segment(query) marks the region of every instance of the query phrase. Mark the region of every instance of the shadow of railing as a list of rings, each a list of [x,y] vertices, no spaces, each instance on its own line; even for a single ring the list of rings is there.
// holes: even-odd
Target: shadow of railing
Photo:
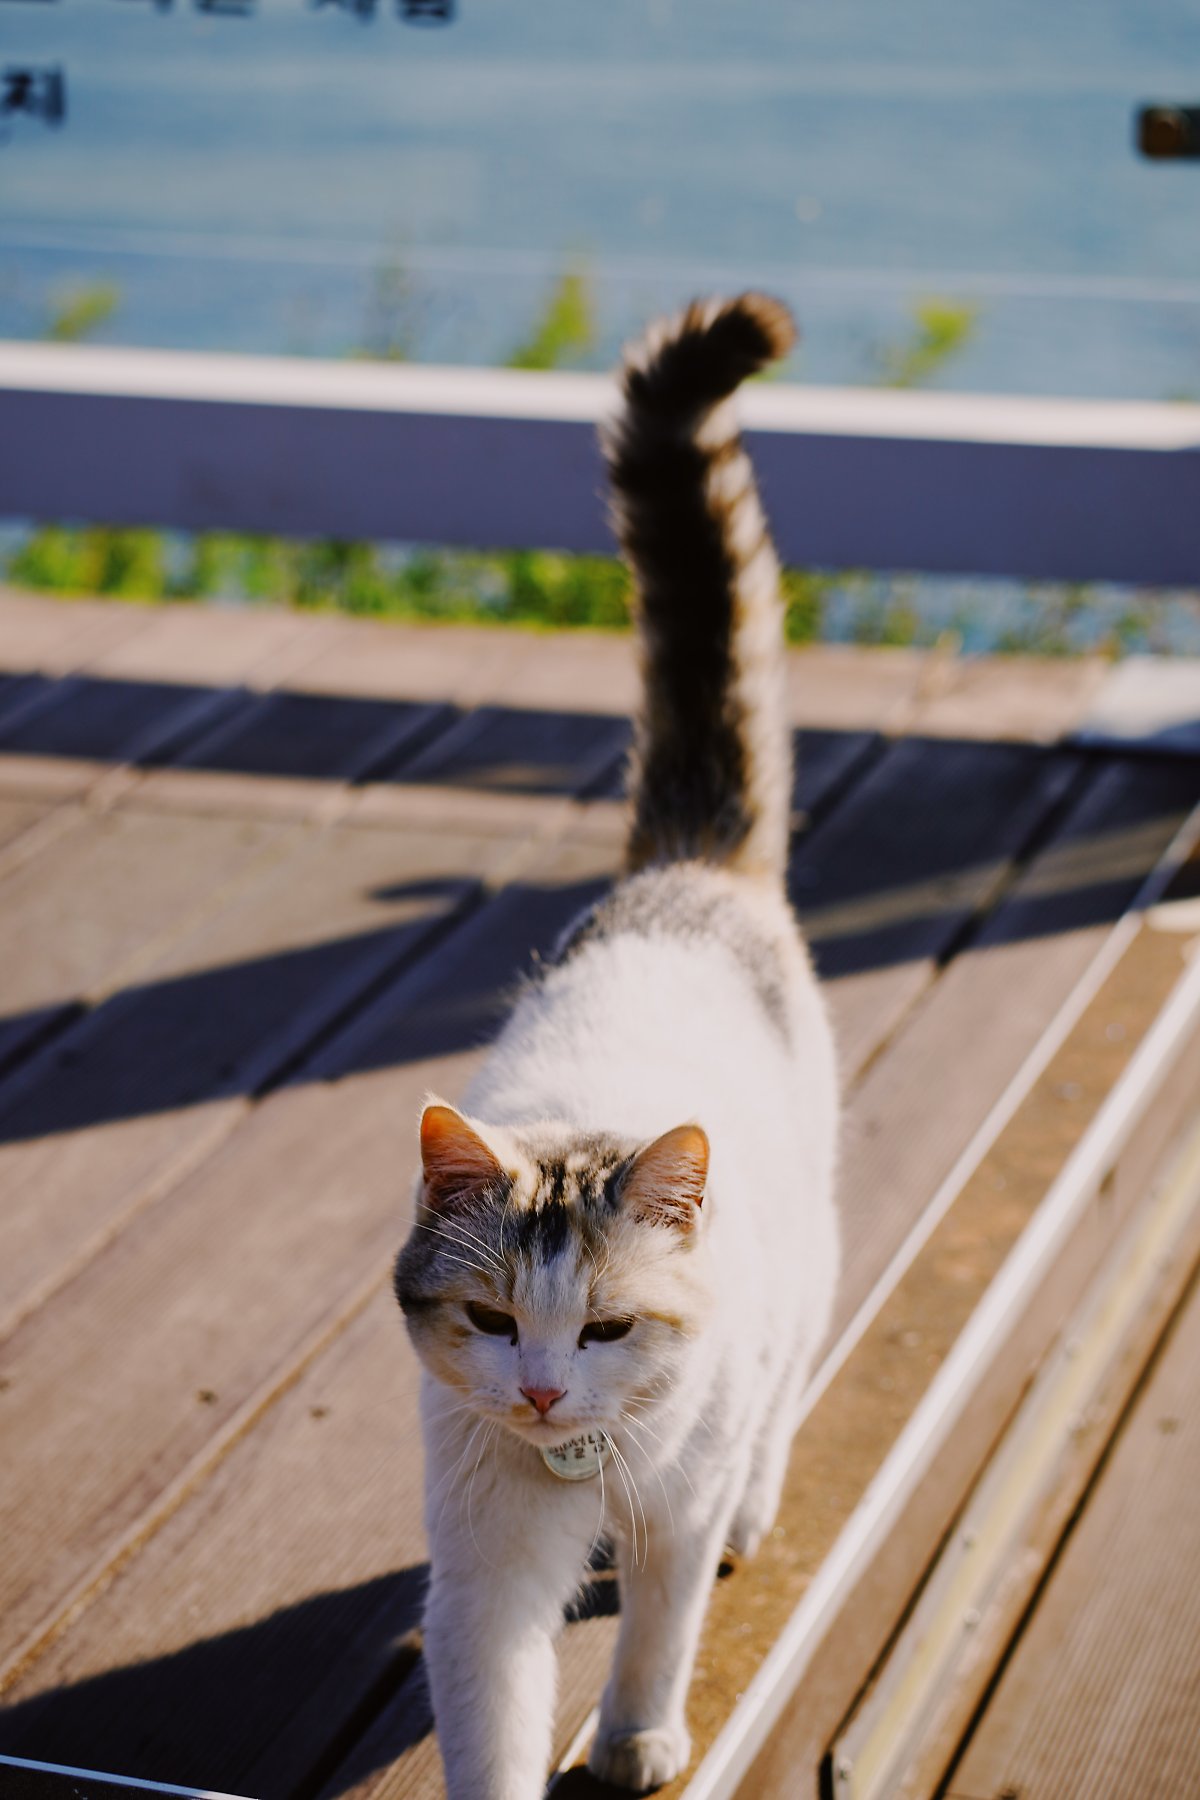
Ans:
[[[32,1139],[264,1090],[286,1071],[292,1081],[395,1067],[478,1048],[489,1039],[520,981],[549,953],[562,930],[603,892],[604,883],[511,884],[479,911],[453,917],[465,885],[460,876],[416,884],[430,900],[446,899],[440,938],[431,953],[417,956],[416,980],[399,979],[394,998],[369,1028],[350,1028],[329,1047],[326,1021],[353,1007],[355,995],[412,960],[410,926],[399,924],[127,987],[89,1016],[79,1002],[63,1002],[61,1035],[42,1053],[35,1081],[24,1081],[0,1115],[0,1142]],[[800,885],[818,973],[829,982],[958,947],[980,888],[996,878],[991,864],[961,865],[939,856],[926,874],[891,888],[851,882]],[[1129,905],[1173,818],[1158,814],[1043,852],[1035,877],[988,918],[990,945],[1106,925]],[[0,1016],[0,1042],[24,1043],[46,1029],[52,1008]],[[295,1020],[320,1015],[312,1041],[296,1043]],[[414,885],[401,882],[376,891],[381,902],[414,895]],[[801,875],[811,860],[800,852]]]
[[[564,794],[611,765],[608,788],[619,792],[619,765],[631,735],[627,719],[601,713],[488,705],[466,712],[448,702],[386,699],[282,689],[263,694],[200,685],[79,676],[52,684],[37,676],[15,679],[0,695],[0,754],[126,764],[141,769],[175,768],[216,773],[336,782],[408,780],[522,794]]]
[[[1091,765],[1077,756],[1014,745],[909,738],[885,751],[863,733],[801,733],[796,800],[822,817],[822,828],[799,838],[791,864],[792,893],[827,981],[924,957],[943,958],[960,942],[1009,864],[1040,844]],[[353,969],[396,970],[404,962],[403,926],[384,927],[127,987],[89,1016],[79,996],[0,1017],[0,1052],[12,1044],[17,1059],[58,1031],[18,1105],[4,1106],[0,1142],[44,1136],[265,1089],[286,1070],[300,1080],[313,1043],[281,1045],[291,1023],[330,998],[316,1036],[355,994]],[[396,989],[394,1015],[374,1034],[354,1035],[335,1067],[347,1074],[472,1049],[485,1042],[517,981],[604,884],[511,884],[474,919],[453,924],[433,973],[415,999],[403,981]],[[1039,856],[1035,879],[988,920],[991,943],[1103,925],[1119,916],[1200,786],[1197,765],[1176,760],[1137,784],[1106,827],[1065,836]],[[619,790],[627,724],[613,717],[490,707],[466,716],[444,706],[434,737],[397,767],[391,778],[547,792]],[[341,697],[272,695],[255,702],[237,730],[203,737],[191,753],[199,766],[250,774],[344,767],[395,720],[392,704]],[[102,739],[84,722],[61,719],[59,706],[22,728],[22,748],[99,749]],[[428,894],[442,886],[449,918],[465,885],[461,874],[420,884]],[[374,891],[380,904],[414,891],[403,879],[401,856],[397,882]],[[324,721],[349,717],[354,727],[326,735]],[[82,690],[87,697],[132,685],[92,683]],[[1028,806],[1049,772],[1045,803]],[[1014,837],[1010,821],[1024,809],[1029,818]],[[157,684],[131,684],[156,696]]]

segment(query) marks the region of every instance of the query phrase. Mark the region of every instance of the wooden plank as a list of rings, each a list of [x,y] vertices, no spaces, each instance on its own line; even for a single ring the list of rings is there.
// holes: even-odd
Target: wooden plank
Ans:
[[[44,814],[44,808],[34,801],[0,795],[0,850],[7,848],[26,833]]]
[[[1053,744],[1073,735],[1093,696],[1105,681],[1110,664],[1098,656],[1063,659],[991,655],[949,657],[939,663],[939,679],[923,684],[909,728],[940,736]]]
[[[6,1698],[0,1714],[0,1745],[14,1753],[97,1759],[131,1773],[170,1772],[170,1779],[227,1784],[235,1768],[243,1791],[269,1795],[295,1792],[351,1727],[356,1704],[401,1678],[413,1658],[406,1641],[419,1622],[422,1593],[421,1461],[408,1360],[393,1299],[384,1289],[233,1449],[191,1500],[177,1511],[91,1610],[98,1628],[55,1647]]]
[[[137,806],[237,816],[330,819],[346,812],[351,801],[344,788],[382,765],[398,765],[454,720],[454,712],[445,705],[277,690],[249,701],[218,721],[171,761],[171,767],[144,775],[133,790]]]
[[[49,597],[0,584],[0,666],[15,671],[39,671],[52,678],[84,665],[88,660],[123,641],[136,638],[145,627],[149,616],[146,609],[94,599]]]
[[[237,1477],[209,1503],[207,1482],[156,1539],[152,1538],[58,1645],[52,1646],[12,1690],[11,1702],[19,1711],[25,1699],[58,1690],[59,1699],[24,1714],[31,1735],[13,1742],[37,1745],[52,1716],[60,1729],[66,1712],[61,1706],[63,1684],[74,1680],[71,1670],[88,1670],[79,1698],[79,1732],[112,1731],[100,1740],[129,1767],[136,1711],[138,1738],[146,1742],[145,1709],[112,1698],[118,1691],[103,1676],[117,1664],[129,1631],[139,1631],[145,1659],[149,1623],[165,1607],[166,1630],[196,1631],[198,1614],[178,1615],[178,1627],[170,1627],[171,1603],[164,1597],[181,1586],[202,1609],[205,1639],[219,1642],[248,1622],[237,1582],[228,1587],[220,1558],[210,1554],[234,1539],[256,1545],[260,1563],[259,1613],[299,1606],[311,1588],[312,1562],[304,1556],[305,1539],[324,1538],[330,1519],[309,1513],[290,1474],[304,1448],[259,1453],[256,1430],[237,1449]],[[563,896],[548,888],[544,875],[507,893],[473,926],[448,943],[443,973],[425,1001],[408,986],[406,1004],[390,998],[356,1032],[359,1048],[342,1050],[342,1063],[361,1069],[400,1065],[410,1070],[414,1086],[449,1086],[447,1074],[458,1080],[464,1067],[462,1050],[485,1035],[499,1008],[513,968],[521,962],[529,941],[547,943],[559,923],[594,890],[592,883],[611,867],[611,850],[592,851],[574,865],[585,885]],[[289,1786],[292,1754],[310,1756],[312,1731],[324,1731],[327,1748],[351,1727],[373,1681],[385,1679],[387,1647],[412,1620],[411,1598],[404,1614],[388,1596],[368,1618],[361,1612],[360,1589],[378,1573],[379,1542],[368,1533],[348,1532],[329,1563],[328,1600],[321,1631],[323,1662],[289,1662],[290,1679],[259,1699],[256,1714],[260,1730],[270,1741],[257,1764],[188,1761],[185,1766],[201,1768],[205,1779],[268,1787],[275,1781],[275,1758],[287,1766]],[[607,1623],[600,1621],[569,1633],[565,1659],[565,1730],[591,1702],[608,1648]],[[377,1492],[372,1474],[381,1448],[374,1412],[350,1427],[339,1445],[338,1467],[354,1483]],[[164,1710],[163,1728],[173,1745],[188,1745],[188,1757],[215,1756],[207,1699],[197,1692],[193,1704]],[[893,782],[872,790],[860,816],[865,843],[884,814],[907,797],[914,808],[928,802],[928,791],[913,784],[911,758],[897,755]],[[236,1162],[223,1161],[217,1189],[226,1202],[227,1183],[257,1187],[291,1169],[302,1155],[299,1123],[293,1149],[274,1137],[273,1163],[266,1151],[254,1157],[255,1171],[240,1176]],[[394,1565],[418,1566],[424,1554],[417,1507],[389,1506],[387,1541]],[[352,1132],[354,1149],[338,1135],[345,1162],[343,1176],[358,1194],[384,1172],[365,1168],[371,1129],[364,1116]],[[378,1371],[367,1366],[370,1358],[388,1356],[386,1310],[370,1346],[365,1342],[352,1363],[367,1394],[373,1393]],[[1004,777],[990,788],[992,827],[1003,833],[1006,821],[1000,797],[1019,809],[1024,790],[1019,782],[1014,789],[1007,760],[996,765]],[[296,1514],[296,1535],[276,1560],[273,1534],[268,1542],[251,1519],[277,1517],[285,1510]],[[390,1755],[398,1740],[422,1729],[411,1689],[398,1713],[384,1721]],[[144,1435],[138,1457],[148,1459],[150,1430],[162,1430],[163,1401],[154,1401],[143,1388],[137,1405]],[[416,1767],[437,1773],[436,1749],[427,1741],[413,1751],[418,1763],[406,1762],[405,1784],[417,1780]],[[411,1361],[405,1361],[407,1391],[393,1416],[406,1419],[410,1445],[414,1426]],[[282,1443],[312,1430],[302,1404],[296,1400]],[[192,1219],[218,1202],[193,1182],[186,1215]],[[143,1301],[138,1332],[144,1343],[160,1330]],[[934,869],[947,854],[946,839],[927,838]],[[845,857],[831,863],[831,878],[845,887],[850,878]],[[304,1702],[305,1682],[322,1682],[320,1705]],[[337,1128],[308,1115],[308,1124],[322,1140]],[[387,1104],[389,1116],[402,1116],[406,1086]],[[142,1676],[126,1671],[127,1692],[136,1697]],[[388,1250],[397,1242],[403,1224],[397,1215],[387,1238]],[[389,1203],[394,1211],[399,1184],[390,1169]],[[987,793],[990,779],[982,764],[976,769],[977,783]],[[86,1310],[105,1312],[115,1303],[96,1298]],[[162,1269],[175,1258],[157,1250],[153,1265]],[[914,929],[928,942],[928,923],[918,915]],[[128,1422],[110,1418],[109,1431],[128,1431]],[[227,1381],[212,1377],[209,1388],[223,1395]],[[417,1060],[436,1056],[452,1059],[441,1066]],[[343,1685],[328,1671],[343,1667],[347,1673]],[[114,1391],[123,1392],[125,1376],[113,1376]],[[158,1294],[159,1276],[142,1278]],[[303,1191],[291,1195],[293,1205],[305,1205]],[[206,1523],[201,1526],[195,1507],[203,1507]],[[563,854],[582,855],[568,846]],[[255,1629],[244,1641],[253,1645]]]
[[[789,714],[794,722],[810,728],[832,730],[861,729],[867,721],[880,732],[899,735],[908,727],[931,662],[930,653],[910,648],[873,647],[869,650],[849,645],[815,645],[789,651],[786,660]]]
[[[1195,1376],[1200,1350],[1200,1290],[1194,1288],[1022,1635],[947,1785],[954,1800],[992,1800],[1003,1792],[1084,1800],[1100,1794],[1119,1800],[1154,1792],[1181,1796],[1194,1790],[1200,1762],[1200,1585],[1191,1577],[1200,1558],[1200,1510],[1194,1502],[1200,1478],[1200,1403]]]
[[[177,933],[218,894],[245,877],[282,845],[279,827],[251,821],[181,820],[128,812],[111,812],[80,820],[74,829],[10,875],[0,888],[0,930],[5,946],[5,1017],[0,1022],[0,1052],[9,1063],[66,1015],[114,990],[164,934]]]
[[[223,711],[236,704],[236,696],[224,690],[182,683],[152,683],[75,675],[60,682],[46,704],[0,723],[0,786],[12,792],[66,797],[86,793],[117,764],[166,756]]]
[[[520,943],[520,955],[527,951],[527,921],[524,916],[532,910],[543,919],[542,941],[547,944],[578,908],[580,891],[596,892],[596,877],[590,875],[584,889],[568,878],[573,868],[596,869],[597,850],[593,846],[577,846],[561,855],[557,878],[553,878],[545,887],[524,887],[514,913],[513,906],[514,895],[510,892],[497,906],[496,915],[507,924],[507,935],[500,931],[498,953],[494,919],[486,941],[481,977],[479,960],[462,955],[460,946],[453,968],[455,992],[442,995],[437,1008],[437,1023],[451,1054],[476,1043],[480,1028],[479,1019],[486,1025],[498,1005],[516,959],[516,943]],[[112,1517],[104,1517],[107,1509],[100,1491],[94,1497],[99,1503],[99,1511],[88,1519],[99,1531],[99,1543],[83,1544],[88,1526],[83,1527],[83,1539],[67,1547],[58,1567],[70,1580],[80,1570],[74,1559],[77,1552],[81,1558],[81,1566],[85,1566],[112,1534]],[[296,1102],[294,1093],[289,1096],[281,1096],[261,1109],[264,1115],[286,1121],[286,1130],[295,1130],[297,1137],[293,1159],[304,1161],[304,1152],[299,1148],[300,1138],[318,1112],[318,1107],[309,1093],[299,1109],[287,1101]],[[52,1581],[47,1591],[42,1591],[35,1579],[23,1595],[23,1603],[13,1611],[14,1633],[9,1642],[20,1643],[20,1632],[29,1628],[52,1591]],[[134,1241],[149,1228],[149,1217],[143,1217],[112,1246],[115,1264],[101,1254],[94,1267],[108,1269],[121,1265],[126,1255],[131,1255],[137,1265],[137,1251]],[[143,1475],[147,1485],[139,1491],[139,1482],[125,1494],[126,1505],[134,1509],[130,1516],[137,1517],[146,1500],[156,1495],[158,1477],[152,1469]],[[205,1444],[221,1421],[221,1415],[215,1413],[203,1423],[203,1427],[194,1440],[185,1434],[175,1445],[176,1454],[192,1454]],[[291,1325],[291,1341],[295,1341],[295,1333],[311,1323],[315,1309],[318,1315],[325,1294],[313,1294],[309,1299],[308,1311],[302,1307]],[[281,1340],[271,1334],[266,1341],[259,1341],[259,1357],[266,1359],[266,1368],[272,1368],[274,1355],[289,1341],[288,1330],[283,1330]],[[54,1314],[54,1306],[40,1311],[21,1330],[11,1346],[11,1353],[19,1356],[24,1334],[42,1327],[48,1316]],[[485,994],[471,994],[471,1004],[461,1004],[461,980],[468,979],[482,979],[486,988]],[[430,1031],[426,1028],[424,1036],[417,1035],[413,1055],[428,1055],[430,1051]],[[86,1269],[70,1294],[70,1300],[76,1300],[76,1292],[85,1289],[93,1269]],[[391,1043],[383,1055],[383,1060],[406,1060],[403,1052]],[[244,1134],[238,1134],[241,1145],[254,1141],[254,1126],[262,1120],[251,1120]],[[256,1194],[263,1190],[264,1172],[258,1172],[249,1191]],[[175,1217],[175,1204],[152,1209],[150,1218],[168,1212]],[[223,1233],[218,1234],[211,1250],[218,1258],[228,1252],[220,1246]],[[328,1178],[333,1172],[333,1166],[313,1158],[313,1162]],[[390,1224],[394,1195],[388,1187],[386,1216]],[[354,1141],[361,1147],[367,1133],[361,1126],[354,1134]],[[227,1189],[221,1183],[218,1206],[228,1204]],[[188,1191],[186,1187],[171,1195],[171,1201],[181,1204],[180,1193]],[[416,1105],[416,1093],[422,1090],[415,1086],[407,1105]],[[167,1424],[167,1438],[171,1438],[171,1425],[160,1415],[157,1424]],[[83,1510],[90,1513],[90,1501],[84,1501]],[[380,1221],[372,1220],[376,1231],[381,1231]],[[176,1349],[183,1353],[187,1346],[176,1344]],[[380,1195],[376,1194],[373,1201],[380,1207]],[[167,1463],[171,1458],[171,1447],[167,1447]],[[72,1528],[68,1522],[68,1535],[74,1535]],[[218,1156],[213,1166],[219,1165],[222,1158]],[[434,969],[442,966],[435,958]],[[54,1602],[50,1601],[50,1611],[54,1611]],[[117,1516],[121,1516],[121,1507],[117,1507]],[[272,1180],[277,1181],[276,1167]],[[181,1270],[179,1278],[187,1280]],[[207,1393],[215,1388],[202,1388]],[[185,1445],[184,1451],[180,1451],[180,1443]],[[161,1373],[166,1374],[166,1363]],[[425,980],[431,979],[426,971]]]
[[[302,621],[312,649],[296,660],[287,684],[296,691],[359,697],[453,704],[462,709],[511,697],[521,704],[517,686],[525,669],[539,661],[546,646],[556,644],[558,637],[517,628],[436,623],[415,623],[327,617]],[[561,703],[562,689],[553,696]]]
[[[1074,1234],[1017,1331],[972,1398],[971,1422],[995,1419],[1023,1359],[1042,1361],[998,1443],[987,1442],[986,1460],[888,1652],[829,1754],[836,1774],[848,1771],[854,1793],[868,1784],[891,1800],[926,1800],[946,1775],[1140,1385],[1143,1375],[1200,1266],[1200,1208],[1194,1205],[1200,1133],[1186,1128],[1164,1157],[1161,1146],[1191,1109],[1200,1075],[1199,1031],[1175,1068],[1138,1133],[1147,1153],[1126,1152],[1104,1184],[1104,1201]],[[942,1519],[960,1501],[965,1438],[982,1435],[969,1424],[954,1432],[954,1455],[942,1454],[881,1557],[907,1587]],[[821,1663],[858,1661],[849,1678],[861,1681],[864,1607],[877,1622],[888,1609],[878,1574],[841,1618],[836,1636],[850,1652],[822,1651]],[[1064,1403],[1074,1391],[1080,1403],[1064,1418]],[[1097,1249],[1109,1246],[1099,1271],[1094,1268]],[[1045,1349],[1048,1323],[1055,1341]]]
[[[135,1219],[63,1292],[25,1321],[3,1350],[7,1429],[24,1450],[3,1472],[0,1529],[8,1550],[0,1572],[3,1654],[10,1664],[145,1521],[241,1418],[333,1324],[363,1281],[385,1268],[403,1227],[404,1195],[397,1155],[428,1086],[458,1084],[470,1052],[490,1025],[531,942],[546,947],[597,882],[596,851],[568,847],[554,854],[535,880],[508,890],[487,914],[453,935],[311,1068],[308,1080],[270,1096],[194,1176]]]
[[[895,1055],[882,1059],[869,1071],[845,1133],[841,1194],[846,1257],[855,1279],[842,1283],[835,1330],[843,1326],[896,1250],[918,1209],[1021,1063],[1026,1050],[1087,969],[1110,925],[1135,895],[1200,796],[1200,767],[1114,763],[1101,768],[1056,835],[1014,887],[1013,893],[951,965],[908,1025]]]
[[[50,706],[57,704],[61,694],[61,677],[36,672],[6,674],[0,694],[0,728],[8,730]]]
[[[131,778],[113,765],[161,761],[214,721],[240,711],[243,687],[269,687],[287,671],[300,651],[317,654],[320,636],[304,629],[314,623],[285,612],[184,604],[154,609],[110,601],[96,604],[108,624],[65,680],[49,681],[45,673],[31,678],[27,702],[0,709],[0,784],[55,795],[127,789]],[[36,617],[70,611],[61,602],[42,600],[25,609]],[[72,666],[50,671],[61,676]]]
[[[937,963],[968,925],[997,896],[1011,865],[1067,793],[1079,770],[1075,760],[1018,747],[977,744],[933,744],[907,739],[894,747],[812,842],[802,842],[790,872],[790,888],[823,979],[831,982],[841,1060],[846,1071],[859,1068],[868,1050],[884,1042],[933,977]]]
[[[59,1044],[0,1107],[0,1169],[5,1255],[0,1275],[0,1337],[102,1246],[140,1207],[178,1181],[233,1130],[256,1094],[374,985],[400,968],[475,892],[496,846],[489,840],[340,829],[277,841],[272,863],[213,915],[202,918]]]
[[[87,672],[94,677],[156,683],[186,682],[214,687],[246,685],[256,688],[271,686],[285,676],[299,657],[320,652],[319,637],[311,629],[314,621],[283,607],[231,606],[212,601],[177,602],[141,607],[115,601],[105,603],[113,613],[141,613],[143,622],[135,634],[123,635],[87,660]]]
[[[588,790],[621,762],[630,734],[626,720],[609,715],[536,710],[484,705],[467,714],[391,778],[385,773],[359,795],[353,817],[378,822],[404,817],[465,829],[484,829],[507,836],[534,834],[545,837],[569,828],[575,810],[572,797]]]
[[[713,1726],[723,1726],[781,1628],[790,1628],[826,1558],[844,1549],[854,1521],[899,1475],[887,1465],[980,1308],[1057,1176],[1065,1176],[1073,1154],[1187,968],[1181,939],[1141,930],[965,1182],[956,1199],[870,1320],[858,1349],[819,1396],[796,1443],[779,1523],[783,1532],[743,1574],[746,1591],[738,1609],[733,1593],[719,1592],[713,1607],[708,1674],[697,1692],[695,1715],[706,1748]],[[890,1529],[869,1535],[849,1569],[843,1559],[838,1605],[825,1608],[797,1654],[796,1684],[753,1761],[739,1768],[738,1796],[816,1794],[823,1754],[907,1608],[918,1578],[943,1540],[1012,1409],[1142,1193],[1142,1183],[1123,1181],[1125,1157],[1117,1150],[1121,1206],[1112,1209],[1101,1166],[1092,1169],[1061,1256],[1004,1313],[1000,1346],[953,1399],[891,1509]],[[1153,1105],[1133,1141],[1131,1161],[1154,1167],[1165,1130],[1169,1142],[1187,1119],[1187,1088],[1177,1088],[1167,1118]]]
[[[0,738],[9,733],[11,755],[0,745],[0,785],[43,798],[47,816],[20,847],[21,861],[78,821],[80,814],[55,803],[72,796],[110,804],[140,779],[125,764],[128,758],[160,758],[214,718],[239,711],[239,696],[211,684],[267,682],[287,667],[287,649],[304,623],[285,613],[235,613],[219,607],[187,606],[154,609],[113,602],[96,602],[85,607],[85,618],[95,614],[94,629],[82,634],[72,661],[63,649],[41,658],[53,671],[24,679],[24,699],[0,706]],[[29,596],[19,609],[17,642],[52,652],[77,604]],[[78,665],[73,684],[51,678]],[[96,762],[93,747],[112,760]],[[171,706],[170,689],[179,695],[178,707]],[[12,856],[3,857],[0,872],[11,865]],[[9,616],[0,606],[0,627]]]

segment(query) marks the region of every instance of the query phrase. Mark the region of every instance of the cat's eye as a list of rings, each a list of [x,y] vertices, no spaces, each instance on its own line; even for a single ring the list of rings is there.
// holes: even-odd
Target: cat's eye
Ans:
[[[468,1302],[465,1309],[472,1324],[481,1332],[489,1335],[509,1337],[514,1344],[517,1342],[518,1332],[517,1322],[512,1315],[475,1302]]]
[[[632,1328],[633,1319],[612,1319],[591,1321],[582,1328],[578,1341],[580,1349],[593,1342],[605,1343],[615,1341],[627,1335]]]

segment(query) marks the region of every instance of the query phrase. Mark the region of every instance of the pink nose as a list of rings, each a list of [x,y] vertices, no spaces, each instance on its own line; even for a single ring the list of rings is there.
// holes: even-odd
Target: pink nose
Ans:
[[[534,1406],[539,1413],[545,1415],[557,1400],[563,1396],[566,1390],[556,1389],[539,1389],[522,1387],[521,1392]]]

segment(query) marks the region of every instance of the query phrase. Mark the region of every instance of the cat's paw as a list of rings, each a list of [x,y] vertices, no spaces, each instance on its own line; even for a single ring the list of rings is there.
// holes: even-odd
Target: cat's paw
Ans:
[[[681,1725],[673,1728],[648,1729],[629,1733],[598,1733],[592,1745],[588,1760],[590,1772],[602,1780],[638,1793],[646,1793],[672,1780],[687,1767],[691,1749],[690,1738],[685,1728]]]
[[[756,1554],[764,1537],[774,1523],[777,1509],[774,1496],[767,1497],[758,1491],[745,1496],[732,1521],[727,1536],[727,1549],[741,1560],[749,1560]]]
[[[729,1530],[726,1548],[728,1552],[740,1561],[750,1560],[755,1556],[762,1542],[763,1533],[761,1529],[738,1518],[734,1521]]]

